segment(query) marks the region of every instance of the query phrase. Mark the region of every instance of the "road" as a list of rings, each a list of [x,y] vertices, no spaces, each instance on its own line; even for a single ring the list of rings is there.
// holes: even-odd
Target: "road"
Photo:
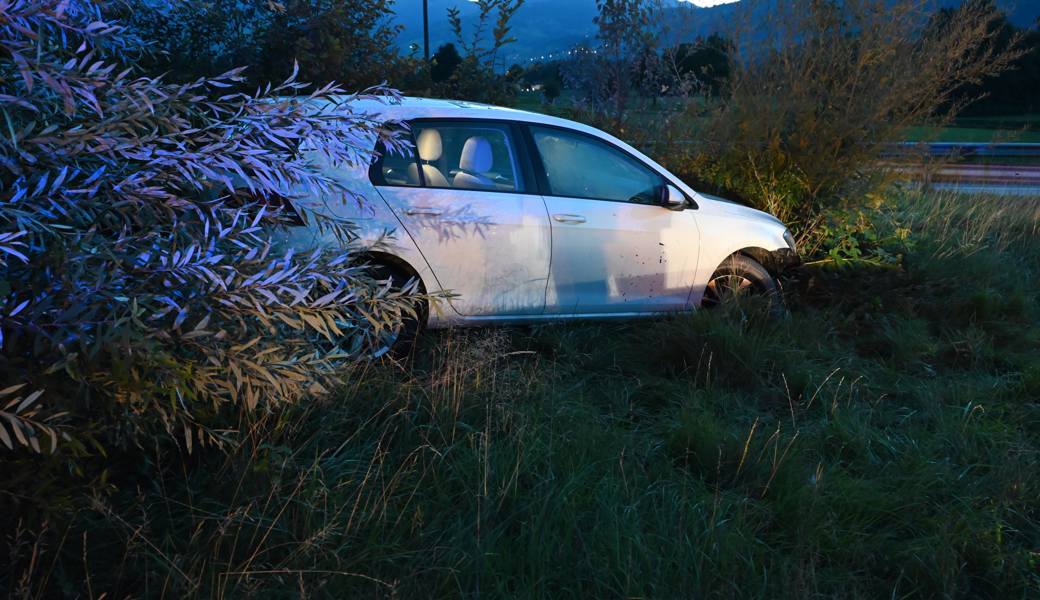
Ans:
[[[918,156],[922,154],[936,160],[946,158],[959,161],[945,164],[917,165],[905,163],[893,164],[893,169],[903,173],[933,189],[1015,196],[1040,196],[1040,144],[960,144],[936,143],[923,146],[906,144],[895,146],[887,155],[889,159],[908,158],[914,153]],[[1012,162],[1026,161],[1026,164],[989,164],[975,161],[980,159],[997,162],[1003,159]]]

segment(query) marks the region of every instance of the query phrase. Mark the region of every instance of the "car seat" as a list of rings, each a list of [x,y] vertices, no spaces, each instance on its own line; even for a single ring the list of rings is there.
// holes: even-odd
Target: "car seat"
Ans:
[[[484,175],[493,168],[493,154],[490,142],[485,137],[475,136],[468,139],[465,144],[460,159],[459,168],[461,172],[455,175],[453,182],[454,187],[469,189],[496,189],[497,187],[494,181]]]
[[[417,139],[417,149],[422,166],[422,170],[426,185],[430,187],[446,188],[450,186],[448,180],[438,168],[431,163],[441,159],[443,152],[443,145],[441,135],[438,130],[430,128],[422,130]],[[409,178],[418,182],[418,169],[414,164],[409,167]]]

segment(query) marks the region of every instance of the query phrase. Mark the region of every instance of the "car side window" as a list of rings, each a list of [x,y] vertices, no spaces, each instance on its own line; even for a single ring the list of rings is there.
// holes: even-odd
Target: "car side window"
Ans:
[[[379,143],[375,150],[377,157],[369,172],[373,185],[419,187],[421,183],[418,172],[418,163],[414,147],[409,147],[405,154],[395,151],[388,150],[383,143]]]
[[[413,123],[413,131],[419,156],[422,181],[426,187],[513,192],[521,192],[524,188],[519,165],[518,156],[511,129],[508,125],[475,122],[469,123],[447,122],[446,123],[424,122]]]
[[[581,133],[546,127],[532,127],[531,132],[544,167],[551,195],[602,200],[629,202],[643,204],[658,204],[663,180],[656,172],[620,150],[607,143]]]

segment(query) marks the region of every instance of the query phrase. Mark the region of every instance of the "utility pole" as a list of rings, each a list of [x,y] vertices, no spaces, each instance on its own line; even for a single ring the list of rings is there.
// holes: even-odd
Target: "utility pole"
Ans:
[[[429,30],[429,19],[428,0],[422,0],[423,6],[424,43],[424,54],[426,63],[430,63],[430,53]]]

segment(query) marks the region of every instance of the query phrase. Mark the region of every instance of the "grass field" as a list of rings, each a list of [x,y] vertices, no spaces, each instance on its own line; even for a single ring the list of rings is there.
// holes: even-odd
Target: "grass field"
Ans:
[[[563,90],[560,97],[552,105],[546,102],[541,92],[522,92],[518,93],[514,105],[517,109],[550,114],[555,114],[554,108],[565,106],[573,102],[574,94],[572,90]]]
[[[961,116],[956,121],[956,125],[960,127],[976,127],[1017,130],[1028,130],[1035,131],[1040,130],[1040,114],[1032,113],[1025,114],[1000,115],[984,116]]]
[[[770,322],[750,307],[644,322],[438,333],[427,336],[411,363],[364,365],[332,399],[248,423],[252,440],[226,456],[216,452],[181,459],[167,448],[131,449],[107,458],[108,492],[89,499],[75,496],[82,481],[67,473],[54,478],[70,497],[66,511],[49,516],[45,531],[16,530],[7,538],[21,558],[7,567],[8,589],[42,595],[252,597],[578,597],[582,598],[819,597],[1038,597],[1040,585],[1040,201],[952,197],[905,197],[876,215],[877,231],[893,261],[837,269],[823,261],[788,283],[790,317]]]
[[[912,128],[907,134],[907,141],[938,141],[975,143],[998,142],[1040,143],[1040,115],[1032,114],[1023,115],[960,117],[949,127],[942,128],[926,127]]]

